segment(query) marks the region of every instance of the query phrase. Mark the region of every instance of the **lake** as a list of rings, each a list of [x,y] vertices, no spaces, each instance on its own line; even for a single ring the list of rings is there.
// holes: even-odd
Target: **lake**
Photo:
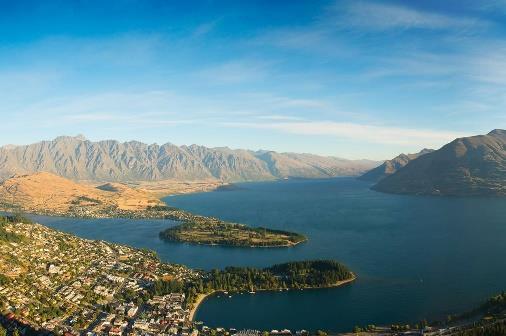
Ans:
[[[368,184],[351,178],[337,178],[324,180],[292,180],[239,184],[239,189],[168,197],[164,200],[169,204],[196,213],[252,225],[299,232],[308,236],[309,241],[294,248],[255,249],[192,245],[163,242],[158,237],[158,232],[175,223],[170,221],[156,220],[101,219],[95,220],[57,218],[37,216],[38,222],[85,238],[106,240],[156,250],[163,260],[206,269],[236,265],[260,267],[282,262],[307,259],[336,259],[350,267],[358,276],[357,282],[340,288],[283,292],[269,292],[235,295],[231,298],[215,295],[206,300],[197,312],[197,318],[209,326],[218,327],[251,328],[265,330],[286,328],[315,330],[348,331],[356,325],[414,322],[424,319],[444,318],[447,314],[461,312],[471,308],[493,294],[506,289],[506,269],[503,264],[506,253],[506,199],[482,198],[455,198],[389,195],[371,191]]]

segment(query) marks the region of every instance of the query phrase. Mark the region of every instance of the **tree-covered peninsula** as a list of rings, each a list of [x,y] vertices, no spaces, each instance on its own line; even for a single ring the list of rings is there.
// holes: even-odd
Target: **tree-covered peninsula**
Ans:
[[[156,281],[153,287],[154,294],[161,295],[171,292],[184,292],[187,296],[190,305],[200,296],[209,294],[217,291],[236,292],[250,292],[268,290],[272,290],[316,288],[326,288],[339,286],[353,281],[356,277],[345,265],[333,260],[312,260],[310,261],[298,261],[279,264],[265,268],[239,267],[230,267],[220,270],[216,269],[203,274],[201,278],[194,282],[185,284],[174,280],[167,281],[163,280]]]
[[[296,245],[307,240],[305,236],[296,233],[259,227],[250,227],[242,224],[226,222],[217,220],[197,221],[188,221],[160,232],[160,237],[165,240],[171,241],[192,243],[196,244],[247,247],[288,247]]]
[[[354,275],[345,265],[333,260],[312,260],[310,261],[299,261],[284,263],[261,269],[257,268],[243,267],[228,267],[223,270],[213,270],[203,281],[203,285],[205,289],[211,289],[228,291],[232,292],[245,291],[290,289],[319,288],[333,287],[354,279]]]
[[[286,290],[335,287],[349,283],[355,280],[355,275],[345,266],[334,260],[313,260],[309,261],[298,261],[279,264],[265,268],[237,267],[228,267],[222,270],[217,269],[202,273],[200,278],[195,281],[186,283],[176,280],[168,280],[160,279],[152,285],[152,295],[164,295],[168,293],[179,292],[185,294],[187,307],[191,309],[190,316],[192,320],[197,309],[201,302],[209,295],[216,292],[227,292],[231,293],[276,290]]]

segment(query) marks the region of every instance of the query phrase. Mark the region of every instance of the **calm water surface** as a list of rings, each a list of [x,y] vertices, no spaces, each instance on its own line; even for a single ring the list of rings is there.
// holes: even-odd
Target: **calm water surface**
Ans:
[[[238,190],[185,195],[165,198],[166,203],[197,213],[252,225],[302,232],[310,238],[308,242],[294,248],[270,249],[251,249],[201,246],[162,242],[157,233],[175,222],[156,220],[143,221],[116,219],[88,220],[42,217],[36,219],[49,226],[87,238],[107,240],[156,250],[163,260],[208,269],[230,265],[263,266],[294,260],[325,258],[334,258],[348,265],[359,277],[355,283],[339,288],[329,289],[235,295],[231,298],[214,296],[205,301],[197,313],[197,319],[202,320],[209,326],[266,329],[325,329],[335,331],[347,331],[356,325],[379,324],[437,318],[472,307],[487,297],[506,288],[506,199],[450,198],[401,196],[378,193],[368,189],[369,184],[349,178],[339,178],[328,180],[298,180],[241,184]]]

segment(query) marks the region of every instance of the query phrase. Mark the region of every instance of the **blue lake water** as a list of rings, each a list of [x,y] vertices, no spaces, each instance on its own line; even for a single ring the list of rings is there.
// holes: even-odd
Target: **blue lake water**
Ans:
[[[210,326],[263,329],[324,329],[334,331],[346,331],[358,325],[416,321],[443,317],[450,313],[461,312],[478,304],[489,296],[506,288],[506,199],[480,198],[451,198],[390,195],[371,191],[368,184],[351,178],[339,178],[327,180],[295,180],[240,184],[241,189],[169,197],[165,199],[168,204],[197,213],[253,225],[300,232],[310,237],[308,242],[293,248],[267,249],[259,248],[255,249],[202,246],[162,242],[157,233],[175,222],[159,220],[132,220],[120,219],[92,220],[36,217],[41,223],[85,238],[100,239],[156,250],[163,260],[207,269],[231,265],[264,266],[293,260],[330,258],[339,260],[350,267],[358,276],[358,281],[344,287],[329,289],[235,295],[231,298],[214,296],[207,299],[197,312],[197,318]]]

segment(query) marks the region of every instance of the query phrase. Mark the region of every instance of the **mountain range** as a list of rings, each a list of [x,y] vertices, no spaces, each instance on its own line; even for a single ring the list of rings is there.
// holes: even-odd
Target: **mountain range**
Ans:
[[[440,149],[411,160],[408,164],[393,174],[379,181],[372,189],[389,193],[408,194],[467,196],[506,196],[506,130],[496,129],[486,135],[482,135],[459,138],[444,146]]]
[[[375,182],[382,180],[382,179],[395,173],[400,169],[407,165],[411,161],[425,154],[435,151],[431,149],[424,149],[419,152],[412,154],[401,154],[394,158],[386,161],[381,165],[367,172],[359,177],[360,180]]]
[[[379,162],[367,160],[348,160],[335,157],[327,157],[310,154],[282,153],[271,151],[255,151],[239,149],[234,150],[226,147],[212,148],[197,145],[185,146],[178,146],[168,143],[162,145],[141,143],[137,141],[123,142],[112,140],[93,142],[81,136],[74,137],[62,136],[50,141],[42,141],[34,144],[18,146],[12,145],[0,147],[0,179],[5,179],[17,174],[31,174],[37,172],[48,172],[75,180],[102,181],[155,181],[172,179],[182,181],[214,179],[227,182],[268,180],[291,177],[310,178],[322,178],[340,176],[357,176],[377,166]]]

